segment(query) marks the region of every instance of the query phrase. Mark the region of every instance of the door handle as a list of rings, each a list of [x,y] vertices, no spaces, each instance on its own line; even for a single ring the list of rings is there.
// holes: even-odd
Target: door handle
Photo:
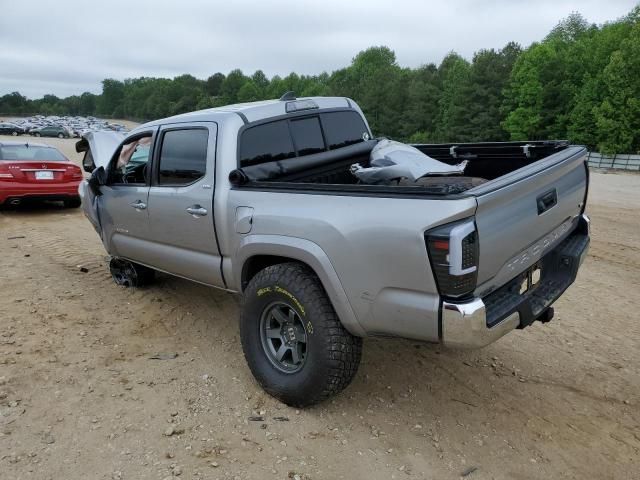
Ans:
[[[208,212],[207,211],[207,210],[199,205],[197,205],[197,204],[187,208],[186,211],[190,214],[194,216],[206,216]]]
[[[557,193],[556,189],[554,189],[542,195],[537,198],[537,205],[538,215],[540,215],[553,207],[557,204]]]
[[[132,207],[138,210],[143,210],[147,208],[147,207],[146,203],[145,203],[140,200],[136,200],[135,202],[128,204]]]

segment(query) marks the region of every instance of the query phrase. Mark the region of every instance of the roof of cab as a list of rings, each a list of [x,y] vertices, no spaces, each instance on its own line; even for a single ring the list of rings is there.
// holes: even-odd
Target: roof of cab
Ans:
[[[286,103],[304,100],[312,100],[318,105],[319,109],[342,108],[353,108],[353,102],[345,97],[304,97],[293,100],[268,100],[246,103],[235,104],[202,110],[191,112],[153,121],[140,126],[135,129],[136,130],[146,127],[170,123],[192,122],[203,121],[212,121],[220,118],[221,115],[230,114],[237,114],[248,122],[253,122],[286,114]]]

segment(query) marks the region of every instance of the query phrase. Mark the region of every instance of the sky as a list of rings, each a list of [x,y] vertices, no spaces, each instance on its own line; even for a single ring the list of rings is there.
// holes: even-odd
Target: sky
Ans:
[[[268,1],[226,0],[108,0],[99,2],[82,0],[32,0],[26,2],[2,0],[0,20],[0,96],[17,90],[31,99],[49,93],[62,97],[85,92],[100,93],[103,78],[174,77],[186,72],[203,79],[218,71],[225,73],[238,67],[248,75],[261,68],[269,77],[277,74],[283,76],[293,71],[300,74],[317,74],[347,66],[358,52],[370,46],[384,45],[394,49],[399,65],[413,67],[432,62],[438,64],[452,49],[470,60],[474,52],[482,48],[501,48],[511,40],[526,46],[541,39],[563,18],[575,11],[582,13],[590,22],[599,24],[622,17],[637,4],[637,0],[396,0],[383,2],[374,0],[272,0]]]

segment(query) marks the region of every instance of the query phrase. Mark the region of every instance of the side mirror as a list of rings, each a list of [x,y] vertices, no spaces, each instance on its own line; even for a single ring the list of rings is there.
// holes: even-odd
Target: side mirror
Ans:
[[[86,150],[85,153],[82,163],[84,171],[90,173],[92,173],[95,168],[95,165],[92,154],[90,150]]]
[[[100,188],[101,186],[106,184],[107,176],[106,172],[104,167],[100,166],[93,171],[88,181],[89,186],[94,194],[94,195],[99,196],[101,195]]]

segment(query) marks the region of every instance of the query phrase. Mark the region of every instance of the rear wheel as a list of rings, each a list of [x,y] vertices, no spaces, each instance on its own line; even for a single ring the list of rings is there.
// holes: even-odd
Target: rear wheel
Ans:
[[[74,197],[72,198],[66,199],[64,200],[64,204],[65,208],[79,208],[81,205],[81,201],[80,197]]]
[[[341,324],[319,280],[314,273],[302,265],[295,263],[286,263],[268,267],[256,274],[245,291],[240,324],[240,332],[244,354],[252,373],[265,391],[288,405],[303,407],[320,402],[346,388],[355,376],[361,357],[362,339],[351,335]]]
[[[64,136],[62,133],[60,133],[56,136],[61,139],[65,137]]]
[[[144,266],[124,259],[113,257],[110,261],[109,268],[114,282],[118,285],[126,287],[141,287],[152,283],[155,276],[155,272],[154,270]]]
[[[18,134],[18,132],[16,131],[12,131],[12,136],[17,136]]]
[[[38,132],[36,132],[35,135],[36,137],[40,137],[42,135]]]

